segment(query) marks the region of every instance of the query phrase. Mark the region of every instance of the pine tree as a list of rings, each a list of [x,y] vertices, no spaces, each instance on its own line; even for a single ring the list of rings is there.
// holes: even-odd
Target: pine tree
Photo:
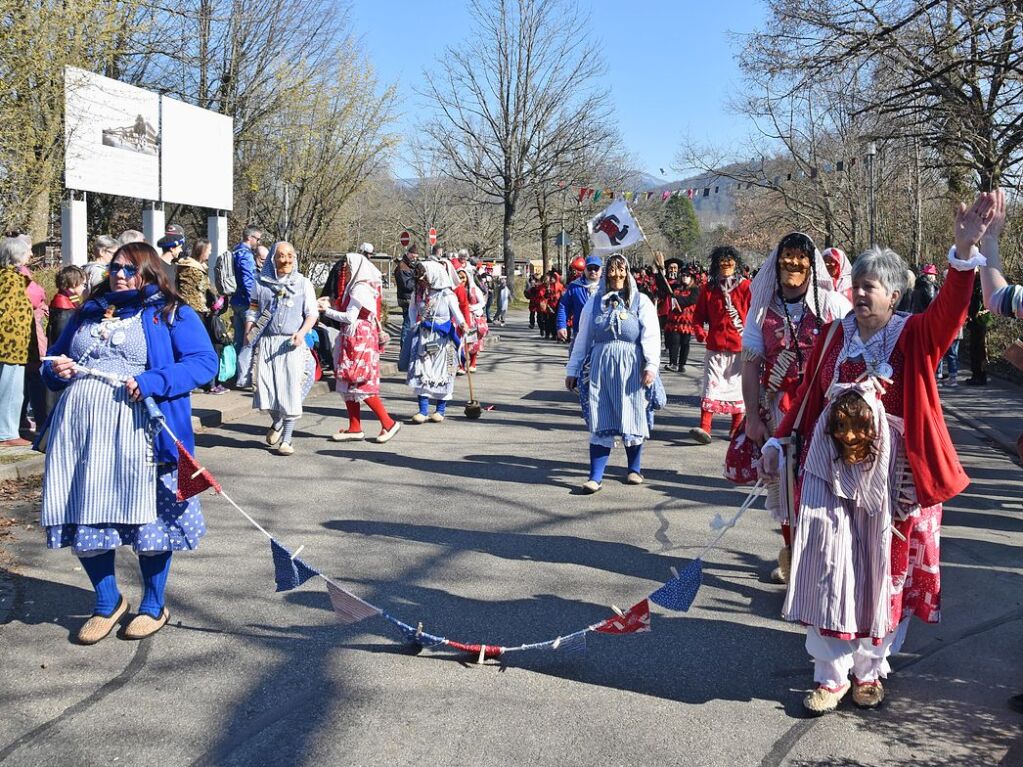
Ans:
[[[700,233],[699,225],[692,202],[686,195],[673,195],[663,207],[661,215],[658,221],[658,225],[662,233],[668,241],[673,256],[684,256],[696,246]]]

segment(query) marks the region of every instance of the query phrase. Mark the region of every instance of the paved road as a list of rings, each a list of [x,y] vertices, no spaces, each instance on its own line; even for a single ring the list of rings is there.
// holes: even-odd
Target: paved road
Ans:
[[[0,615],[0,764],[342,765],[861,765],[1014,763],[1020,719],[1003,702],[1023,685],[1019,551],[1023,538],[1020,468],[955,422],[952,430],[974,485],[946,508],[943,545],[946,620],[938,627],[913,626],[883,711],[863,713],[849,707],[825,719],[803,719],[800,698],[812,675],[800,630],[778,619],[783,591],[766,581],[779,542],[763,512],[751,513],[707,559],[704,586],[688,615],[656,610],[650,634],[618,638],[592,635],[586,654],[515,659],[479,666],[439,654],[409,655],[382,619],[339,627],[316,580],[287,595],[274,594],[268,543],[219,497],[205,500],[210,534],[196,554],[176,556],[168,592],[173,624],[152,639],[134,645],[113,637],[90,649],[68,642],[92,605],[86,578],[70,555],[43,550],[38,529],[20,529],[7,548],[17,561]],[[263,419],[252,417],[200,437],[200,457],[237,501],[308,562],[405,621],[450,638],[509,645],[544,640],[590,624],[646,595],[708,540],[712,516],[732,513],[744,496],[719,477],[725,441],[698,447],[685,434],[695,422],[697,378],[673,375],[666,383],[673,400],[644,456],[647,485],[633,489],[614,480],[624,476],[624,455],[615,453],[604,490],[593,497],[575,494],[586,475],[586,442],[576,408],[562,388],[564,348],[541,343],[522,327],[521,313],[484,356],[477,382],[481,399],[495,408],[475,423],[456,416],[441,425],[407,426],[390,445],[336,445],[325,438],[340,425],[341,401],[329,395],[310,402],[291,458],[281,458],[260,447]],[[414,408],[405,386],[392,380],[384,393],[394,413],[408,417]],[[129,556],[122,559],[121,582],[134,605],[139,595]]]

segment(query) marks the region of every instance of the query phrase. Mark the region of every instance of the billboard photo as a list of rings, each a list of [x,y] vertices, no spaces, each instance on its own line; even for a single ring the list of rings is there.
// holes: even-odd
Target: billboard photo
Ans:
[[[159,144],[160,104],[158,95],[78,68],[66,67],[65,73],[65,186],[69,189],[155,200],[159,199]]]

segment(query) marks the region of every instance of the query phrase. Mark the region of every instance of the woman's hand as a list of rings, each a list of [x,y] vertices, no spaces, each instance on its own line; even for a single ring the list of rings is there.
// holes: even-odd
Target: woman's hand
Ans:
[[[567,376],[565,379],[565,386],[568,391],[574,391],[577,387],[577,378],[573,376]]]
[[[767,428],[760,416],[747,410],[745,432],[747,438],[756,444],[762,446],[768,437],[768,433]]]
[[[993,201],[993,209],[991,217],[986,230],[983,236],[983,241],[993,241],[997,243],[1003,230],[1006,218],[1005,195],[1003,190],[999,188],[994,191],[989,193]]]
[[[980,241],[994,217],[996,204],[992,193],[980,193],[974,203],[968,208],[964,203],[960,203],[956,213],[954,230],[956,246],[956,258],[968,261],[973,247]]]
[[[780,449],[773,445],[764,447],[761,456],[759,471],[769,480],[773,480],[777,479],[779,473],[780,455]]]
[[[58,358],[51,361],[51,368],[54,374],[63,379],[70,379],[75,373],[76,366],[74,361],[63,355]]]
[[[304,336],[301,332],[297,332],[291,336],[290,341],[294,348],[299,348],[304,342]]]
[[[319,312],[323,312],[331,308],[331,303],[329,297],[320,297],[317,301],[317,307]]]
[[[125,383],[125,387],[128,393],[130,400],[136,402],[141,401],[143,397],[138,385],[134,377],[130,377]]]
[[[650,387],[654,382],[656,375],[654,371],[650,370],[645,370],[642,377],[642,385],[645,387]]]

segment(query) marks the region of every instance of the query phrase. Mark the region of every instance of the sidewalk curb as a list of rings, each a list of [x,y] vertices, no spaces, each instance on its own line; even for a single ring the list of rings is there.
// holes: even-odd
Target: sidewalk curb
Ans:
[[[0,465],[0,481],[4,481],[24,479],[41,476],[45,465],[45,456],[42,454],[37,454],[20,461],[8,464]]]

